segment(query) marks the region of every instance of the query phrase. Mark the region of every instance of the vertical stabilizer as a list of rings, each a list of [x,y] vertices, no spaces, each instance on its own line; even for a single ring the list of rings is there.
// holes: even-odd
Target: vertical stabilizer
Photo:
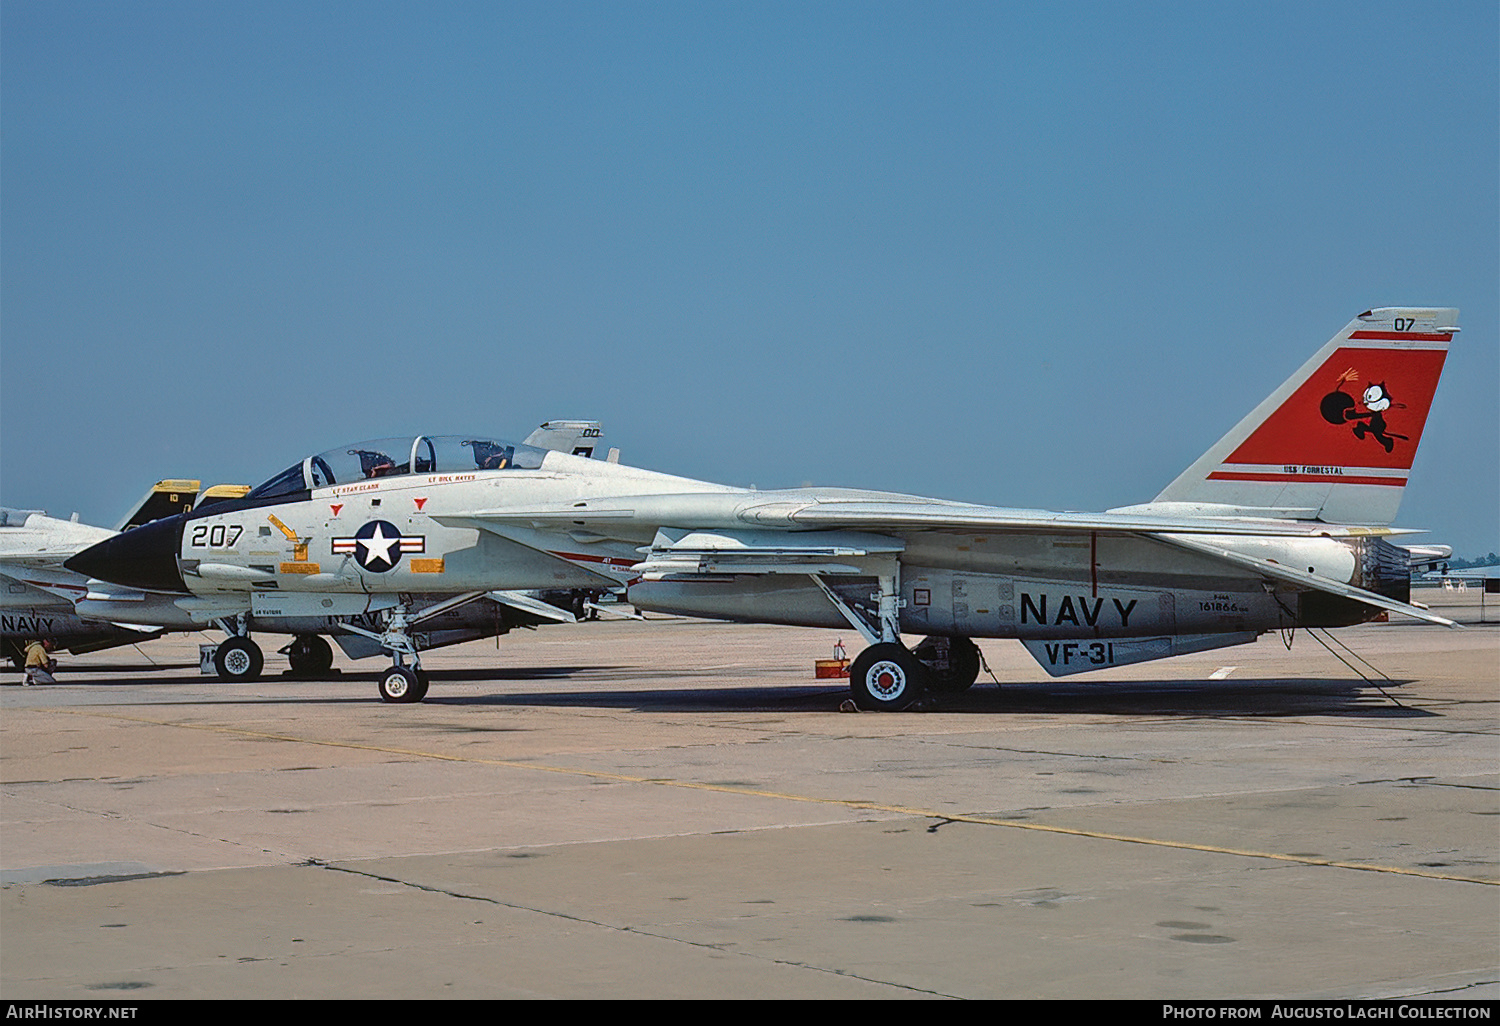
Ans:
[[[1282,385],[1157,496],[1155,502],[1206,503],[1237,507],[1305,509],[1327,522],[1386,526],[1395,518],[1453,334],[1458,331],[1456,308],[1390,308],[1371,309],[1355,318]]]
[[[173,479],[160,481],[153,485],[132,510],[121,521],[116,527],[116,531],[123,531],[192,509],[201,483],[196,480]]]
[[[558,420],[545,422],[524,440],[524,444],[558,451],[590,459],[602,441],[602,429],[599,422]]]

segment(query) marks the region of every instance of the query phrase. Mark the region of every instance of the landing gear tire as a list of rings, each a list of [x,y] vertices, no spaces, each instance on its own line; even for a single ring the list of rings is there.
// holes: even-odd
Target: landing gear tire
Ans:
[[[303,635],[296,638],[287,650],[290,667],[293,673],[300,676],[314,676],[327,673],[333,665],[333,654],[331,645],[321,636],[313,635]]]
[[[913,653],[898,643],[883,642],[870,645],[856,658],[850,668],[850,687],[854,703],[860,709],[870,711],[902,711],[920,697],[926,686],[926,670]]]
[[[422,701],[428,689],[428,682],[426,676],[406,667],[392,666],[378,679],[378,690],[383,701],[394,703],[413,703]]]
[[[913,654],[925,667],[929,684],[934,691],[949,694],[961,693],[976,683],[981,667],[981,654],[976,644],[970,638],[930,636],[916,646]]]
[[[259,646],[247,637],[231,637],[217,647],[214,657],[215,668],[220,678],[232,682],[251,682],[259,679],[263,668],[264,658]]]

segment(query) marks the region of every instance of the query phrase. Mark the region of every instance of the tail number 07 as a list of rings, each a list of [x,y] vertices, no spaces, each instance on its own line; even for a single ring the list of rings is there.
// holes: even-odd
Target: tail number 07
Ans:
[[[195,547],[226,548],[235,546],[243,531],[243,526],[218,524],[213,525],[199,524],[192,529],[191,545]]]

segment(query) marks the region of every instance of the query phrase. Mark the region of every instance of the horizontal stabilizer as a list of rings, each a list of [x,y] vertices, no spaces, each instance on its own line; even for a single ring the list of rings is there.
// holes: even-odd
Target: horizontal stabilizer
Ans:
[[[1163,534],[1153,536],[1162,542],[1215,558],[1265,576],[1309,590],[1319,591],[1349,599],[1434,624],[1454,628],[1460,627],[1453,621],[1436,615],[1420,607],[1271,560],[1258,558],[1229,550],[1198,539]]]

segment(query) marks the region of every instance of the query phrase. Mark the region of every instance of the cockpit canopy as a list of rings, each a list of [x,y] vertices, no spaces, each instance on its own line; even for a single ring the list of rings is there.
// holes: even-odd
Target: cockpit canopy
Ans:
[[[304,459],[252,489],[245,498],[271,498],[321,487],[403,475],[540,468],[548,450],[480,435],[449,435],[376,439],[338,447]]]

